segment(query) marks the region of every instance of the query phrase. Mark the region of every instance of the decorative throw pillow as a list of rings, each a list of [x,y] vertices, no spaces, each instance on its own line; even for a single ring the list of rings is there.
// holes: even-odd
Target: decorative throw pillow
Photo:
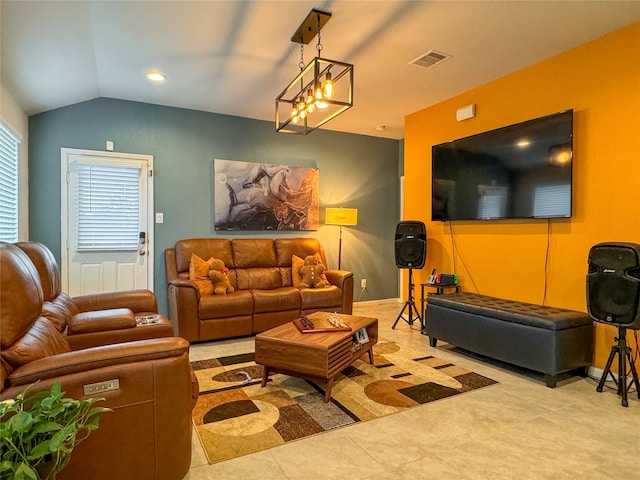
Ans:
[[[304,264],[304,259],[301,258],[293,254],[292,259],[292,282],[294,287],[299,287],[302,281],[302,276],[299,271]],[[319,276],[325,283],[327,285],[331,285],[324,273]],[[319,253],[316,252],[314,255],[318,260],[319,264],[324,265],[321,258]],[[325,268],[326,271],[326,265]]]
[[[213,284],[209,276],[209,272],[211,268],[214,260],[212,256],[206,261],[192,252],[189,269],[189,279],[195,283],[201,295],[211,295],[214,291]]]

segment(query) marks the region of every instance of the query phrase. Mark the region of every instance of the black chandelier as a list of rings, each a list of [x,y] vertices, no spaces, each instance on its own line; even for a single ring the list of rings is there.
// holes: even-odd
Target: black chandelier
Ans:
[[[330,13],[312,9],[306,18],[293,35],[290,40],[300,44],[300,72],[276,99],[275,118],[277,132],[306,135],[353,106],[353,64],[321,58],[322,47],[320,30],[331,17]],[[304,62],[304,45],[309,44],[317,34],[318,40],[316,45],[317,55],[306,66]]]

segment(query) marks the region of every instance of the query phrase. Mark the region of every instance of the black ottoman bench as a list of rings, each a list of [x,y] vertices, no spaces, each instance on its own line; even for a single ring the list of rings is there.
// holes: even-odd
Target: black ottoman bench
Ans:
[[[466,350],[542,373],[548,387],[555,388],[558,374],[580,369],[580,374],[586,375],[593,356],[593,321],[586,313],[570,310],[503,299],[467,292],[440,295],[429,294],[426,312],[426,333],[430,338],[430,346],[435,347],[439,339]]]

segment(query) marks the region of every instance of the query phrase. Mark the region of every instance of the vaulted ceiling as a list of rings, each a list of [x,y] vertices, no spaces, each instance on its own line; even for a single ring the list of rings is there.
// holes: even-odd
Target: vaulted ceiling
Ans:
[[[109,97],[273,121],[275,98],[299,71],[300,47],[289,39],[313,7],[333,14],[322,30],[323,57],[355,64],[354,107],[325,125],[325,129],[399,139],[403,137],[404,116],[621,28],[640,20],[640,1],[360,1],[356,0],[236,1],[100,1],[96,0],[56,1],[1,0],[0,4],[1,26],[1,80],[29,115],[98,97]],[[409,63],[432,49],[452,57],[428,69]],[[160,85],[149,82],[143,74],[153,68],[165,73],[168,79]],[[305,61],[309,61],[316,53],[315,40],[305,47]],[[528,95],[543,94],[532,90]]]

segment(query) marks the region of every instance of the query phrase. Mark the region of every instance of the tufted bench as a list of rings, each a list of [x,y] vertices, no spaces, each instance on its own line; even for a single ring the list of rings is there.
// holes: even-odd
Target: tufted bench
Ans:
[[[462,292],[444,295],[429,294],[426,312],[426,332],[430,339],[430,346],[435,347],[439,339],[470,351],[502,361],[544,373],[546,385],[551,388],[555,388],[558,374],[578,369],[585,375],[592,360],[593,342],[593,322],[586,313],[564,309],[497,298],[468,292]]]

